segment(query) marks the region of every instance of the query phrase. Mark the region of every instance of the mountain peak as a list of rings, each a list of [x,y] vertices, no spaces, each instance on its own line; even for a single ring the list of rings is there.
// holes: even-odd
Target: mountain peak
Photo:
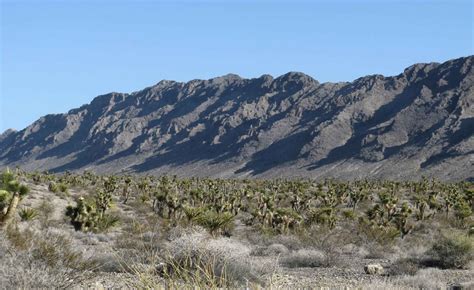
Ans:
[[[292,80],[315,81],[312,77],[304,73],[295,71],[290,71],[278,77],[277,79],[288,80]]]
[[[91,103],[63,114],[51,115],[40,119],[22,131],[8,131],[0,135],[0,167],[21,166],[28,170],[49,170],[54,172],[90,169],[103,173],[132,172],[151,174],[174,174],[185,176],[246,177],[280,177],[303,176],[315,178],[381,178],[412,179],[423,175],[452,180],[472,178],[474,170],[470,157],[474,151],[472,132],[473,120],[471,107],[474,88],[472,57],[442,63],[417,64],[409,67],[400,75],[393,77],[374,75],[359,78],[352,82],[318,84],[317,80],[301,72],[290,72],[275,78],[270,75],[247,79],[231,74],[205,80],[193,80],[186,83],[164,80],[153,86],[132,94],[112,93],[96,97]]]

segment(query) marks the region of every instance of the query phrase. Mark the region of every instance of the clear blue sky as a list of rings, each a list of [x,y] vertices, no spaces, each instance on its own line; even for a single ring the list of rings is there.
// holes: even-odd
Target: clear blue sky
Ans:
[[[61,113],[89,102],[97,95],[113,91],[132,92],[154,84],[163,79],[185,81],[197,78],[209,78],[234,72],[244,77],[257,77],[266,73],[277,75],[290,71],[302,71],[321,81],[349,81],[367,74],[395,75],[413,63],[441,61],[473,54],[473,5],[471,1],[305,1],[172,1],[13,1],[1,0],[1,48],[0,132],[8,128],[22,129],[41,116],[50,113]]]

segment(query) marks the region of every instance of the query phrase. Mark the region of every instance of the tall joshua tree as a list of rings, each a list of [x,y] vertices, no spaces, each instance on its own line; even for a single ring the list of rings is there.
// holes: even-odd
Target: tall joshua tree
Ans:
[[[17,207],[22,197],[29,193],[29,188],[25,185],[21,184],[15,177],[13,173],[8,170],[0,174],[0,229],[5,228],[10,223],[16,212]]]

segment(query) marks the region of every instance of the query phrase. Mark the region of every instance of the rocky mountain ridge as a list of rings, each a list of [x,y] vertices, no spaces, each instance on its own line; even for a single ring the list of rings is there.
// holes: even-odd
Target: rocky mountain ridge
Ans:
[[[63,114],[46,115],[21,131],[9,130],[0,135],[0,167],[19,166],[28,170],[73,171],[91,170],[106,173],[176,174],[182,176],[245,177],[305,177],[320,178],[331,177],[344,179],[365,178],[413,179],[425,176],[449,180],[474,179],[474,55],[441,63],[415,64],[396,76],[371,75],[357,79],[352,82],[322,83],[303,73],[291,72],[276,78],[266,75],[250,80],[231,74],[207,80],[194,80],[184,83],[172,81],[161,81],[155,85],[130,94],[112,93],[96,97],[91,103]]]

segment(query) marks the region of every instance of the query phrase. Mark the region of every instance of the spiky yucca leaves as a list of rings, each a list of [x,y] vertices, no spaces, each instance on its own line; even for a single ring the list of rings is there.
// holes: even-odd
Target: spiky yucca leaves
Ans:
[[[208,229],[211,235],[216,235],[225,231],[229,230],[233,222],[234,216],[229,212],[218,213],[218,212],[211,210],[207,210],[194,217],[193,221],[207,229]]]
[[[34,219],[38,216],[38,211],[32,208],[30,208],[24,207],[26,208],[22,208],[19,212],[19,215],[22,221],[30,221]]]
[[[401,237],[404,238],[413,228],[414,227],[407,222],[409,222],[409,218],[412,213],[412,209],[411,208],[407,202],[404,202],[401,207],[397,209],[396,213],[394,215],[394,222],[397,228],[400,232]]]
[[[112,204],[113,195],[115,191],[117,188],[117,184],[116,180],[114,176],[110,176],[110,177],[105,179],[102,188],[97,191],[95,198],[96,207],[98,215],[99,215],[99,219],[103,218],[104,215],[106,210],[110,208]]]
[[[22,198],[29,193],[29,188],[25,185],[20,183],[15,176],[9,169],[1,174],[0,179],[0,228],[4,228],[10,223],[14,216],[18,205]]]
[[[80,196],[77,201],[77,205],[74,207],[69,205],[66,209],[66,215],[71,219],[71,223],[76,230],[83,231],[92,231],[97,230],[97,226],[99,218],[97,211],[96,205],[94,201],[89,199],[87,200]]]
[[[94,198],[86,198],[80,197],[77,201],[77,206],[68,206],[66,209],[66,215],[71,219],[71,223],[77,231],[92,232],[102,232],[107,230],[112,227],[116,226],[120,221],[118,217],[113,215],[108,214],[100,208],[97,207],[97,200]]]

